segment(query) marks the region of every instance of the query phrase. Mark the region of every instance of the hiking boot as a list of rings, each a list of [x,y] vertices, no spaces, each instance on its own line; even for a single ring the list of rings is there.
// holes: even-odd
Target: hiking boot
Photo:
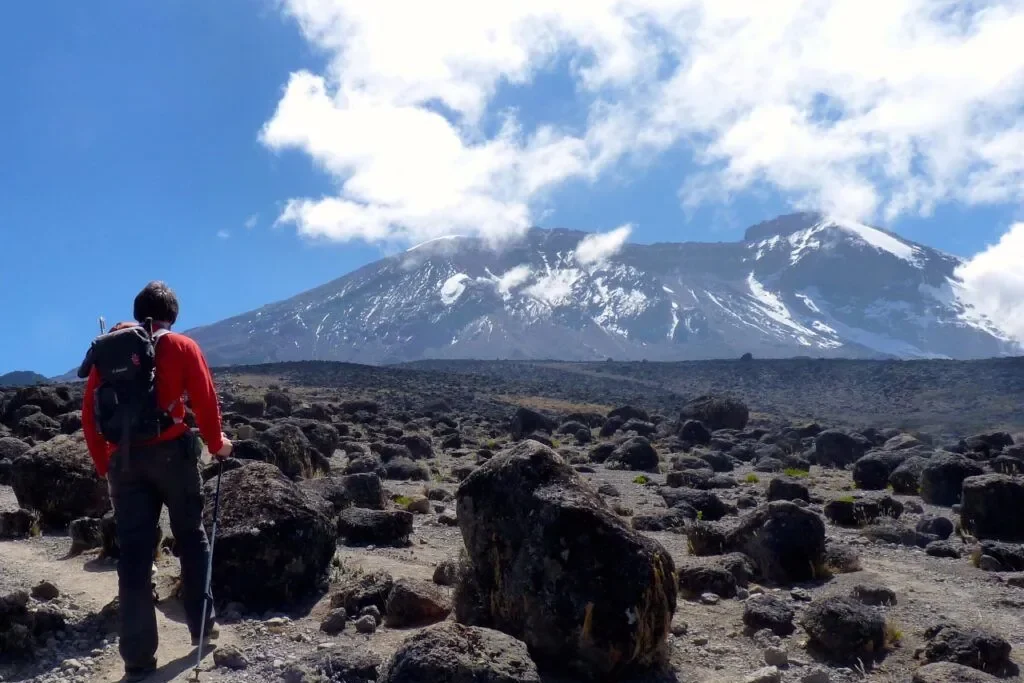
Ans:
[[[136,683],[147,680],[151,676],[156,673],[157,669],[155,661],[153,664],[144,666],[126,667],[124,676],[121,683]]]
[[[204,634],[204,641],[207,642],[212,640],[216,640],[219,636],[219,629],[216,624],[211,622],[206,627]],[[191,644],[197,647],[200,643],[199,634],[192,635]]]

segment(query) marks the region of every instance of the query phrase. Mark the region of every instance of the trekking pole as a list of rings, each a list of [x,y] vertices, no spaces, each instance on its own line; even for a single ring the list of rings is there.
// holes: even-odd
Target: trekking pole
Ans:
[[[197,656],[194,674],[195,679],[198,680],[203,653],[203,646],[205,635],[205,628],[207,621],[207,606],[209,602],[212,607],[211,583],[212,579],[212,568],[217,528],[221,487],[221,479],[223,471],[223,460],[219,460],[216,489],[214,503],[213,519],[207,568],[204,589],[202,616]]]

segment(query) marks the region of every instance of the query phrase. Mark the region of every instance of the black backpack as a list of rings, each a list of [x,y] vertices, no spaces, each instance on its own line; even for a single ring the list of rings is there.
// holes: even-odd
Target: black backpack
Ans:
[[[101,335],[94,340],[78,373],[80,377],[87,377],[91,368],[96,367],[100,380],[94,396],[94,414],[82,418],[94,420],[98,430],[108,442],[117,443],[126,457],[129,445],[154,438],[174,424],[170,414],[157,404],[155,364],[157,342],[166,331],[160,329],[153,333],[151,321],[147,320],[145,325],[127,327]]]

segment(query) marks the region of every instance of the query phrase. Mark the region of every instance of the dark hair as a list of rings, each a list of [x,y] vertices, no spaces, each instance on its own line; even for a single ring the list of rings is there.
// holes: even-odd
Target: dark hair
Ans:
[[[146,318],[151,318],[155,322],[175,323],[179,312],[179,305],[176,295],[163,281],[152,281],[141,290],[134,300],[133,314],[135,319],[140,323],[145,322]]]

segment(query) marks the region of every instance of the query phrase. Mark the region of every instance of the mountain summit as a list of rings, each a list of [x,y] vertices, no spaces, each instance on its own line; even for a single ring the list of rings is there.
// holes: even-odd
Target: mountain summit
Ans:
[[[386,363],[432,358],[650,359],[669,360],[735,357],[748,352],[760,357],[819,356],[823,357],[974,358],[1020,353],[1021,347],[966,302],[955,270],[962,260],[878,228],[810,213],[786,215],[748,228],[742,242],[628,244],[603,260],[577,249],[588,232],[531,229],[520,242],[496,252],[479,239],[455,236],[437,239],[368,265],[321,287],[218,323],[189,331],[203,346],[211,363],[221,365],[309,359]]]

